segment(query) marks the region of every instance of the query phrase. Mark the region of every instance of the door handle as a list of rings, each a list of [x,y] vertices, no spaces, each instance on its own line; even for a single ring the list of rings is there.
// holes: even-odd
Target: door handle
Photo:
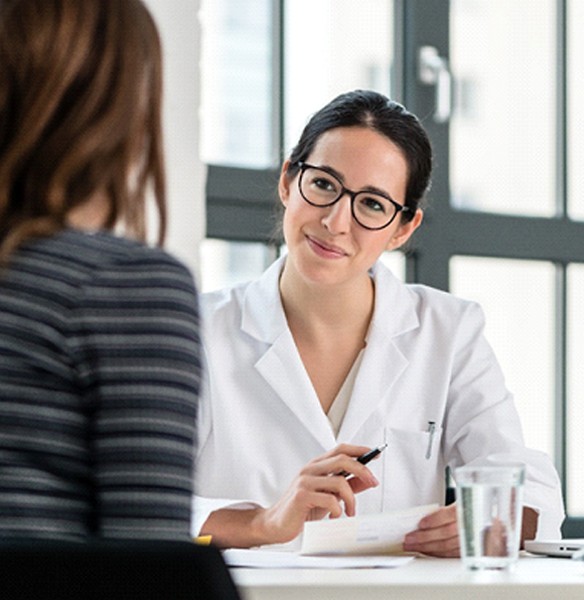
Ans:
[[[432,46],[422,46],[419,50],[418,72],[419,80],[426,85],[433,85],[435,88],[435,108],[433,117],[435,122],[440,123],[444,123],[448,121],[451,115],[452,104],[451,91],[451,76],[447,60],[439,55],[438,50]]]

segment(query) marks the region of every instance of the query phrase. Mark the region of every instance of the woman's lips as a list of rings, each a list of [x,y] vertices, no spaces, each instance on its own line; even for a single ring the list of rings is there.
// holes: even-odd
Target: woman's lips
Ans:
[[[317,239],[310,236],[306,236],[308,243],[313,251],[318,255],[327,258],[331,258],[336,259],[343,258],[348,255],[343,249],[333,245],[329,244]]]

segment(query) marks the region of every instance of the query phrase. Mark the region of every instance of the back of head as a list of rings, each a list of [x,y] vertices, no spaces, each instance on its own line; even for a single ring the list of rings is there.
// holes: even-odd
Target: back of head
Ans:
[[[365,127],[373,130],[386,137],[399,147],[403,153],[408,165],[408,180],[406,192],[405,204],[413,209],[407,218],[412,218],[430,183],[432,164],[432,150],[428,136],[417,117],[408,111],[400,104],[375,91],[367,90],[355,90],[339,95],[313,115],[305,127],[298,143],[291,153],[290,160],[289,176],[294,176],[298,168],[298,163],[307,160],[321,135],[332,129],[340,127]]]
[[[160,42],[155,24],[141,0],[1,0],[0,5],[0,260],[6,259],[16,247],[28,238],[52,233],[66,227],[68,213],[97,196],[105,197],[107,206],[106,229],[123,224],[130,233],[141,239],[145,236],[145,198],[152,187],[160,216],[160,242],[165,226],[164,181],[160,116],[162,83]]]

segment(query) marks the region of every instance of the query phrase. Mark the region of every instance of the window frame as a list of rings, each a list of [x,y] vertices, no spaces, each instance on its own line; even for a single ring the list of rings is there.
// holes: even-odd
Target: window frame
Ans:
[[[560,477],[565,498],[567,467],[566,445],[567,367],[567,266],[572,263],[584,263],[584,223],[571,220],[567,215],[567,66],[566,47],[567,25],[567,0],[557,0],[557,112],[556,181],[557,215],[549,218],[471,212],[453,208],[450,204],[449,159],[449,124],[425,120],[424,124],[432,140],[436,156],[440,157],[435,169],[424,225],[416,234],[408,259],[408,279],[449,291],[449,261],[453,255],[551,261],[556,267],[556,296],[555,425],[555,444],[554,461]],[[416,80],[418,48],[425,45],[435,46],[442,57],[449,58],[449,0],[395,0],[398,16],[396,20],[403,66],[401,91],[404,104],[417,115],[427,115],[433,112],[434,90]],[[568,516],[562,528],[565,537],[584,537],[584,519]]]

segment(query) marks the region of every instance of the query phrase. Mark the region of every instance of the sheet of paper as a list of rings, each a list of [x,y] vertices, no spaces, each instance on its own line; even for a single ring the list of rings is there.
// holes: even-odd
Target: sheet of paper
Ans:
[[[306,555],[337,554],[388,554],[400,552],[405,534],[416,529],[418,522],[422,517],[438,508],[438,504],[433,504],[410,508],[400,511],[369,515],[307,522],[304,527],[301,554]]]
[[[412,560],[413,556],[373,556],[304,556],[293,552],[275,551],[259,549],[230,549],[222,551],[226,564],[231,567],[274,568],[306,568],[329,569],[358,568],[393,568],[403,565]]]

